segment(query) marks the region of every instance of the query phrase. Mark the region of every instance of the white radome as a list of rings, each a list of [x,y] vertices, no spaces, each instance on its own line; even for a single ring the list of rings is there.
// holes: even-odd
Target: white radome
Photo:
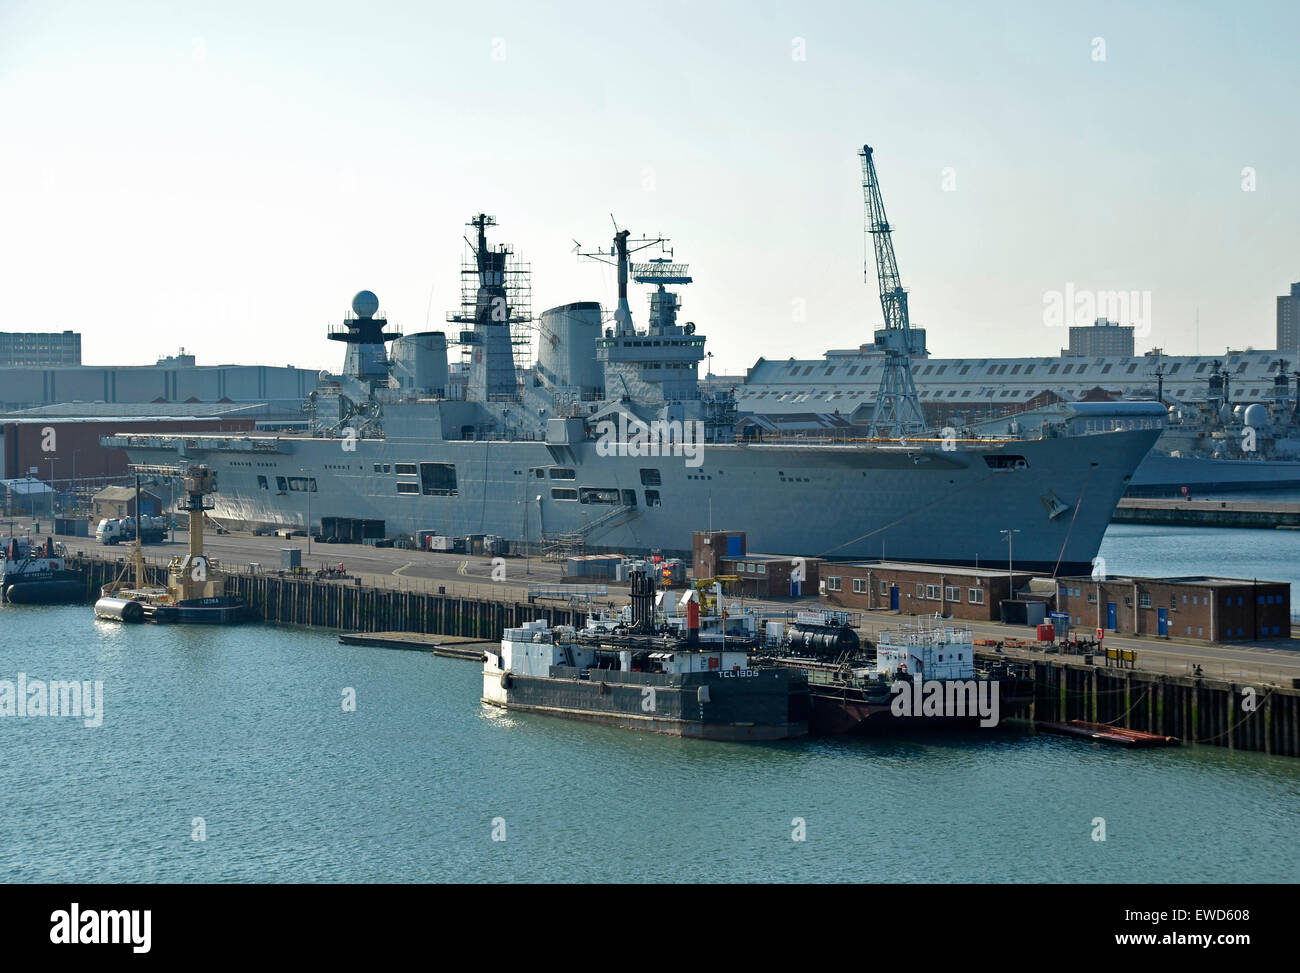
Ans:
[[[371,318],[378,311],[379,305],[377,296],[369,290],[362,290],[356,294],[352,300],[352,309],[359,318]]]

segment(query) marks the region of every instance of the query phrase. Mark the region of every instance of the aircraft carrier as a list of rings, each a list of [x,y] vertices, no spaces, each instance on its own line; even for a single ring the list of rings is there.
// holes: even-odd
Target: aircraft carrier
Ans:
[[[204,463],[217,474],[212,517],[232,527],[319,527],[324,517],[367,521],[373,536],[410,538],[425,530],[452,537],[490,534],[531,550],[653,551],[689,557],[691,531],[712,526],[745,529],[754,551],[841,559],[874,557],[960,564],[1007,563],[1004,531],[1015,530],[1015,566],[1047,573],[1087,573],[1119,497],[1160,432],[1164,409],[1149,403],[1080,403],[1024,438],[961,439],[929,433],[907,422],[907,355],[886,399],[895,410],[863,441],[828,444],[737,438],[735,394],[700,382],[705,340],[691,322],[679,323],[680,297],[669,288],[692,282],[685,265],[673,260],[663,240],[632,240],[625,229],[595,255],[618,267],[618,302],[609,322],[596,301],[550,308],[534,326],[524,301],[528,287],[510,249],[487,242],[494,218],[480,213],[470,220],[462,309],[448,317],[461,330],[399,336],[388,330],[375,295],[363,290],[352,300],[353,315],[328,335],[346,346],[341,374],[323,374],[308,403],[312,435],[116,435],[103,440],[141,464]],[[648,325],[635,328],[627,297],[629,280],[651,287]],[[886,303],[903,289],[881,280],[888,325],[877,337],[899,334]],[[451,367],[447,346],[459,345],[464,363]],[[635,262],[636,252],[657,245],[660,256]],[[538,360],[527,361],[535,337]]]

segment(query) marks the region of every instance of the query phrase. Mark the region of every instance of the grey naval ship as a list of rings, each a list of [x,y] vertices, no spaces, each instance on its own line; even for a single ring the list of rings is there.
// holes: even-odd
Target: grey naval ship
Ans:
[[[350,317],[327,334],[346,348],[341,374],[323,374],[307,405],[312,433],[105,437],[105,444],[125,449],[133,463],[203,463],[217,474],[211,517],[232,528],[319,528],[324,517],[368,521],[365,535],[407,539],[427,530],[451,537],[494,535],[524,550],[648,551],[689,558],[692,532],[718,522],[748,531],[750,548],[770,553],[843,559],[873,557],[959,564],[1006,562],[1005,530],[1015,530],[1015,565],[1047,574],[1088,572],[1119,497],[1160,432],[1164,410],[1156,403],[1080,403],[1023,438],[956,439],[897,425],[893,434],[837,444],[738,439],[735,392],[700,382],[705,339],[691,322],[679,323],[680,297],[672,288],[692,282],[685,265],[674,261],[664,240],[633,240],[621,229],[599,257],[618,268],[617,306],[607,321],[598,302],[569,303],[530,318],[527,272],[508,247],[487,242],[494,218],[479,213],[469,223],[460,310],[447,316],[460,329],[401,335],[389,327],[370,291],[357,293]],[[628,302],[629,280],[650,287],[648,325],[636,328]],[[905,401],[910,378],[904,353],[903,390],[886,401]],[[653,245],[659,255],[639,262],[631,258]],[[449,365],[448,345],[459,346],[461,362]]]

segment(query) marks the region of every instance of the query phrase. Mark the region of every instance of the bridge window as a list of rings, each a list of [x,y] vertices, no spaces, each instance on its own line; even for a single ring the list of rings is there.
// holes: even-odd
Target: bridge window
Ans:
[[[395,471],[397,475],[415,476],[417,472],[416,464],[412,463],[397,463],[395,466]]]
[[[550,468],[550,475],[551,479],[570,480],[577,478],[574,469],[568,468],[557,468]]]
[[[568,488],[552,488],[551,493],[553,500],[574,501],[578,500],[578,493],[576,489]]]
[[[257,481],[258,487],[262,489],[269,489],[268,483],[268,479],[266,475],[257,475]]]
[[[398,494],[408,494],[415,495],[419,493],[419,484],[412,482],[403,482],[399,481],[396,485]]]

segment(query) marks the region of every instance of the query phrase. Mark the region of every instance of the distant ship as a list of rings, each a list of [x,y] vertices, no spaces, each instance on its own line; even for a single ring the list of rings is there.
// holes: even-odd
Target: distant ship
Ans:
[[[665,256],[633,264],[628,230],[618,231],[609,252],[618,272],[618,303],[608,324],[596,302],[571,303],[545,311],[535,328],[521,300],[527,288],[507,248],[489,246],[486,233],[496,220],[481,213],[472,218],[462,311],[452,316],[465,365],[449,369],[444,331],[401,336],[388,330],[373,293],[362,291],[351,302],[354,315],[328,335],[347,346],[341,375],[324,374],[308,403],[314,435],[116,435],[103,439],[138,463],[202,462],[216,473],[212,517],[233,527],[309,527],[318,531],[322,519],[368,521],[367,536],[409,537],[428,529],[447,536],[496,535],[518,550],[657,551],[689,558],[692,531],[714,524],[746,529],[750,548],[767,553],[847,559],[871,556],[955,564],[1006,562],[1005,530],[1015,531],[1015,565],[1045,573],[1088,573],[1116,504],[1160,432],[1165,410],[1155,403],[1080,404],[1030,437],[1016,440],[922,436],[830,444],[737,440],[735,394],[699,382],[705,339],[690,322],[678,323],[680,298],[666,286],[690,283],[686,266]],[[648,327],[636,330],[627,301],[627,280],[652,286]],[[515,361],[517,348],[526,358],[536,331],[537,363]]]

